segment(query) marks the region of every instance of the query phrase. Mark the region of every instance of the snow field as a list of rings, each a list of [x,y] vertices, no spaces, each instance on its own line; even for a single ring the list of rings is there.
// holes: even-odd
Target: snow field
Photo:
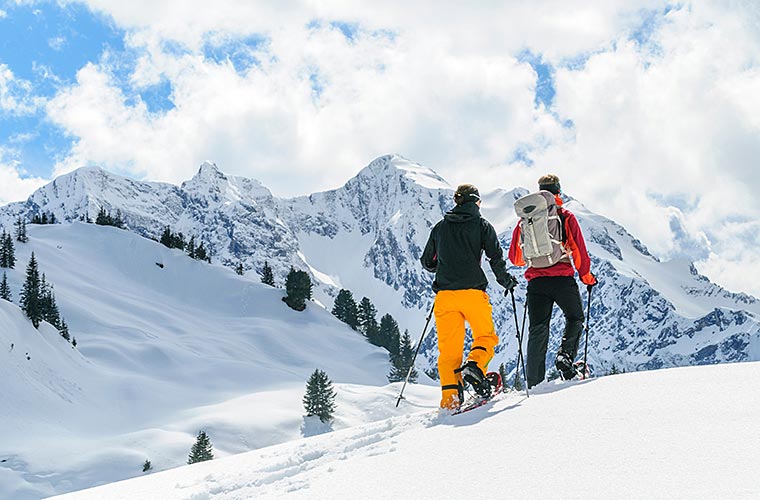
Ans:
[[[428,410],[218,460],[177,469],[55,498],[62,500],[129,499],[195,500],[292,499],[441,499],[477,494],[478,498],[512,498],[631,499],[715,498],[752,499],[760,497],[756,466],[760,453],[759,413],[760,399],[755,382],[760,374],[760,362],[681,368],[618,375],[578,382],[546,382],[538,386],[530,398],[512,393],[467,414],[452,416]]]
[[[335,430],[410,411],[406,408],[389,410],[396,388],[387,385],[388,356],[313,303],[302,314],[291,310],[280,300],[285,291],[268,287],[222,267],[192,260],[180,252],[116,228],[75,223],[50,226],[29,226],[30,243],[16,245],[17,265],[8,274],[14,300],[18,302],[25,267],[33,250],[54,291],[60,309],[79,345],[75,350],[48,324],[35,331],[15,304],[0,303],[0,461],[0,499],[31,500],[140,475],[145,458],[151,460],[156,471],[184,465],[197,432],[202,429],[210,434],[217,458],[300,438],[325,429],[304,424],[302,399],[307,378],[317,367],[327,372],[338,391]],[[438,389],[428,385],[417,395],[420,400],[436,401]]]

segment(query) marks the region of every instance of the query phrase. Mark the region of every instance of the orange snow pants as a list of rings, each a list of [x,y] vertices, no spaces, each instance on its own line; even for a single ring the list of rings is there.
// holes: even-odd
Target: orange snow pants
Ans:
[[[498,341],[498,337],[495,331],[492,316],[492,310],[487,293],[476,289],[442,290],[437,293],[434,308],[439,349],[438,368],[442,391],[441,408],[457,407],[458,402],[458,386],[462,384],[461,374],[455,372],[463,363],[463,354],[465,334],[465,320],[472,330],[473,342],[466,361],[474,360],[485,375],[487,367],[494,354],[494,348]]]

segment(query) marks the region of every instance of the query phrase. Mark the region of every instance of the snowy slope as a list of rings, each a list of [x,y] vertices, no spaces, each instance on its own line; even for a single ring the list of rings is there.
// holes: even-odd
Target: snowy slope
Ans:
[[[755,382],[760,376],[760,363],[744,363],[633,373],[569,383],[543,383],[529,398],[513,393],[470,413],[458,416],[440,415],[432,409],[206,463],[198,464],[94,489],[61,496],[60,500],[140,500],[357,499],[362,498],[375,500],[464,498],[671,499],[754,499],[760,497],[756,465],[760,457],[760,437],[757,416],[760,411],[760,397]]]
[[[204,428],[212,438],[218,457],[288,441],[316,431],[302,421],[304,383],[316,367],[326,371],[339,390],[335,430],[409,411],[392,407],[396,389],[387,385],[388,354],[374,347],[314,303],[301,314],[291,310],[281,301],[283,290],[268,287],[221,266],[203,263],[127,231],[81,223],[46,226],[29,226],[30,243],[16,245],[17,265],[8,274],[14,300],[18,301],[24,269],[33,250],[48,281],[54,285],[58,305],[79,345],[75,350],[45,323],[35,331],[16,305],[0,300],[0,460],[0,498],[31,499],[140,475],[143,461],[149,458],[157,471],[182,465],[197,432]],[[412,388],[420,399],[431,402],[438,396],[435,386]]]

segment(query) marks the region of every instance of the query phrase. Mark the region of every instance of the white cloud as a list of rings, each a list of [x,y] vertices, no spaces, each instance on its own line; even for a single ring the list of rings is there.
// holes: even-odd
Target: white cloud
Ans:
[[[186,179],[203,159],[213,158],[227,171],[256,176],[280,194],[302,193],[340,185],[375,155],[396,151],[435,167],[500,163],[518,143],[514,140],[531,128],[540,129],[541,113],[533,109],[534,74],[527,64],[518,63],[512,56],[470,58],[452,54],[425,38],[395,39],[384,36],[361,36],[351,43],[336,29],[309,30],[304,26],[274,34],[260,67],[239,75],[229,63],[218,64],[194,53],[177,56],[163,52],[157,40],[145,35],[134,35],[132,43],[141,43],[148,51],[139,59],[132,83],[141,88],[169,78],[175,109],[160,115],[148,113],[144,104],[131,105],[108,76],[108,64],[87,66],[79,72],[77,84],[52,99],[48,107],[49,117],[79,139],[71,156],[59,165],[59,171],[69,170],[83,163],[93,163],[175,182]],[[285,167],[299,175],[301,182],[282,176]],[[313,89],[311,76],[320,82],[321,94]]]
[[[278,195],[301,194],[340,185],[375,156],[395,151],[437,170],[453,184],[471,180],[483,186],[533,186],[538,176],[550,170],[560,175],[566,190],[592,208],[620,222],[659,255],[706,259],[705,270],[713,279],[760,295],[760,270],[751,279],[735,279],[736,263],[745,261],[730,250],[734,246],[758,260],[760,252],[739,238],[760,215],[754,205],[726,202],[734,197],[751,200],[760,140],[760,17],[752,1],[692,1],[670,10],[645,41],[629,37],[647,15],[662,16],[665,1],[527,2],[333,2],[297,1],[221,2],[88,0],[90,5],[130,30],[127,43],[141,53],[130,82],[138,90],[169,80],[174,110],[152,114],[144,103],[130,101],[109,75],[109,57],[81,69],[75,85],[60,92],[47,106],[49,117],[77,139],[70,156],[58,163],[59,172],[90,163],[152,179],[178,182],[189,177],[203,160],[213,159],[227,172],[259,178]],[[210,34],[229,37],[264,34],[268,41],[257,54],[261,64],[240,75],[230,63],[205,60],[200,50]],[[526,48],[555,66],[556,103],[550,111],[534,107],[535,73],[516,56]],[[333,20],[358,24],[360,33],[351,42],[329,24]],[[508,164],[517,147],[527,150],[535,165]],[[748,216],[730,235],[722,229],[740,213]],[[166,40],[178,41],[189,49],[182,53],[165,50]],[[581,57],[587,62],[567,68],[566,61]],[[307,27],[312,20],[321,20],[321,29]]]
[[[1,9],[0,10],[0,19],[2,19],[7,17],[7,12]]]
[[[561,69],[557,71],[557,112],[575,123],[575,141],[550,148],[537,157],[536,166],[558,170],[566,188],[592,208],[622,223],[660,256],[686,256],[703,261],[706,274],[721,283],[760,295],[760,272],[749,266],[740,272],[747,259],[760,260],[760,247],[745,237],[760,216],[760,209],[752,202],[760,145],[760,97],[752,89],[760,88],[760,72],[757,65],[760,48],[759,39],[750,10],[727,10],[708,2],[697,2],[670,12],[663,27],[654,35],[655,51],[640,50],[635,43],[620,37],[610,49],[591,57],[582,69]],[[731,220],[735,231],[725,231]]]
[[[15,201],[23,201],[35,190],[50,181],[40,178],[24,177],[20,174],[16,164],[3,159],[2,157],[6,156],[6,151],[0,147],[0,206]]]
[[[65,46],[67,42],[66,38],[62,36],[54,37],[48,40],[48,44],[50,48],[56,51],[62,51]]]
[[[4,114],[17,115],[26,115],[35,113],[44,100],[42,98],[34,96],[32,86],[30,82],[16,78],[14,74],[6,64],[0,63],[0,115]]]

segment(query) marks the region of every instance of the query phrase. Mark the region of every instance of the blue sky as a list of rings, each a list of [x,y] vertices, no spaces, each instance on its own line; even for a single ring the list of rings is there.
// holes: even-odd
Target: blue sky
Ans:
[[[32,5],[19,5],[9,2],[0,7],[6,14],[0,19],[0,64],[6,65],[16,78],[31,83],[31,95],[47,98],[53,96],[57,90],[74,82],[78,70],[88,62],[98,60],[104,51],[123,52],[124,32],[118,29],[104,17],[95,15],[87,8],[76,3],[63,8],[53,1]],[[19,163],[26,175],[48,177],[51,173],[55,159],[66,152],[72,142],[64,131],[47,121],[43,108],[34,112],[21,115],[0,111],[0,142],[10,146],[12,158]]]
[[[434,169],[452,184],[470,182],[504,187],[531,186],[544,171],[558,172],[566,189],[593,210],[619,221],[660,257],[685,256],[702,262],[701,270],[720,277],[732,288],[760,293],[760,278],[738,271],[760,258],[760,251],[743,240],[745,234],[758,234],[759,210],[741,211],[721,201],[749,189],[745,179],[756,175],[756,159],[760,151],[760,101],[755,90],[760,86],[760,15],[754,1],[589,0],[582,2],[501,2],[469,4],[452,0],[408,2],[219,1],[214,3],[183,0],[96,0],[97,14],[88,8],[90,1],[0,0],[0,203],[22,199],[47,180],[84,165],[94,165],[135,178],[179,183],[191,177],[203,161],[212,160],[228,173],[256,178],[279,196],[306,194],[339,186],[377,156],[395,152]]]

